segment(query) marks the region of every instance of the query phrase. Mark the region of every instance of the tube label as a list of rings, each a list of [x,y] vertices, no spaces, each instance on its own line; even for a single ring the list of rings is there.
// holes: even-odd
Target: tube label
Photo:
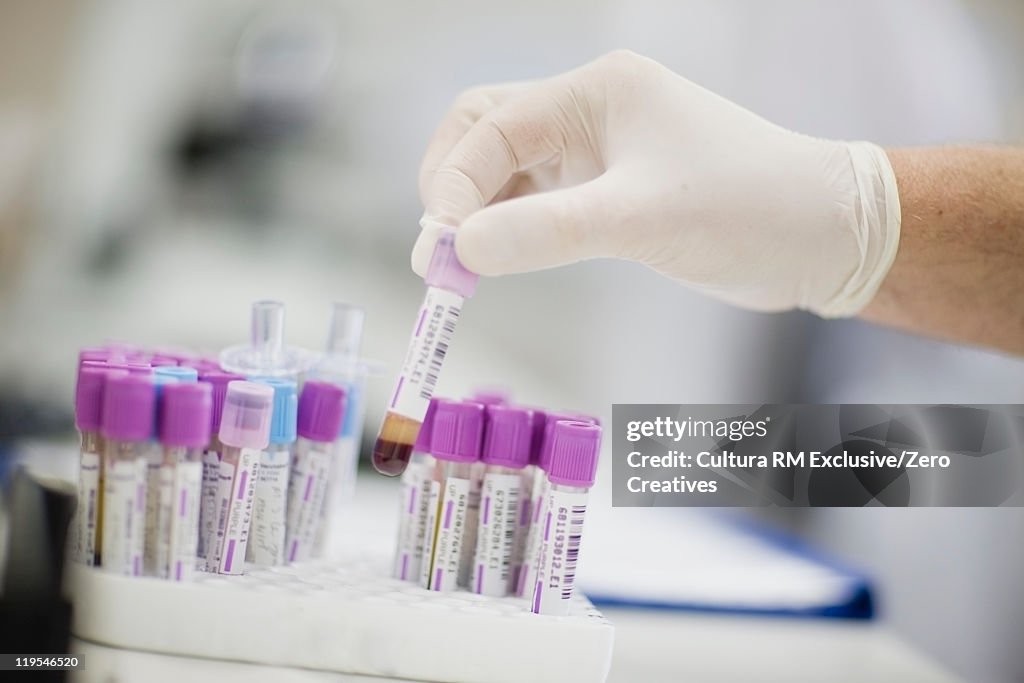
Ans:
[[[202,486],[199,521],[200,526],[198,544],[198,556],[205,559],[216,540],[219,481],[219,456],[216,451],[208,450],[203,452],[202,461]]]
[[[430,588],[430,580],[433,561],[435,543],[437,536],[437,525],[441,494],[441,483],[432,478],[428,470],[424,475],[424,487],[425,497],[424,504],[426,508],[424,516],[424,530],[423,553],[421,558],[419,582],[423,588]]]
[[[313,556],[323,557],[330,555],[333,532],[336,531],[346,503],[352,500],[355,490],[359,452],[359,442],[352,437],[342,435],[334,443],[324,502],[321,509],[320,518],[313,544]],[[346,407],[346,420],[350,409]]]
[[[315,449],[300,449],[296,454],[288,490],[287,527],[285,548],[287,562],[294,562],[311,558],[313,545],[327,488],[327,481],[330,470],[330,455]]]
[[[419,576],[425,524],[424,513],[426,512],[424,504],[429,494],[424,495],[424,485],[426,478],[426,467],[420,463],[410,463],[401,477],[401,490],[399,516],[399,525],[393,571],[393,576],[401,580],[411,580]]]
[[[104,477],[104,507],[102,541],[102,568],[121,575],[142,576],[142,567],[146,502],[147,460],[141,457],[131,460],[108,460]]]
[[[469,501],[472,484],[469,479],[451,477],[445,480],[441,492],[441,500],[436,513],[436,537],[429,578],[429,590],[447,591],[456,589],[462,557],[462,549],[466,534]]]
[[[147,553],[154,556],[152,567],[147,566],[147,573],[162,578],[168,578],[170,564],[171,528],[174,490],[175,466],[170,464],[164,464],[158,468],[157,474],[158,484],[156,489],[150,487],[148,499],[154,500],[156,511],[155,534],[153,538],[155,548],[151,552],[147,547]],[[153,464],[150,464],[150,480],[152,481]],[[147,532],[150,532],[149,520],[147,517]],[[147,535],[147,542],[151,539]]]
[[[544,472],[538,467],[539,483],[535,483],[531,504],[530,524],[524,549],[523,562],[519,573],[516,594],[522,596],[531,597],[537,575],[537,565],[542,543],[541,520],[546,513],[547,494],[549,486]]]
[[[519,580],[522,570],[533,509],[532,498],[534,487],[535,471],[539,471],[539,468],[529,467],[523,469],[520,475],[520,488],[519,505],[516,522],[517,526],[514,542],[512,559],[513,567],[510,585],[510,591],[519,595]]]
[[[423,420],[433,393],[465,299],[457,294],[435,287],[428,287],[423,303],[419,311],[407,355],[388,409],[393,412],[419,422]]]
[[[80,458],[80,467],[77,508],[76,513],[76,560],[89,566],[93,566],[98,555],[96,543],[97,537],[97,519],[99,510],[100,480],[101,459],[98,453],[82,452]]]
[[[255,477],[258,467],[260,451],[253,449],[244,448],[239,451],[238,465],[221,460],[219,468],[218,519],[217,539],[212,560],[215,571],[225,574],[242,574],[253,505]]]
[[[459,586],[471,588],[471,582],[474,571],[474,558],[477,542],[483,481],[486,465],[480,461],[470,465],[471,471],[470,488],[467,503],[464,537],[462,543],[458,581]]]
[[[583,491],[562,491],[549,487],[542,533],[542,543],[531,608],[534,613],[564,616],[568,614],[573,588],[587,502],[588,493]]]
[[[163,469],[159,451],[151,448],[151,453],[146,456],[147,464],[146,487],[148,494],[146,498],[143,564],[144,574],[150,576],[159,575],[158,566],[158,547],[160,543],[159,522],[159,510],[161,499],[161,473]],[[169,478],[165,484],[169,490],[170,484]]]
[[[477,593],[494,596],[504,596],[509,592],[513,563],[513,555],[518,526],[521,476],[517,474],[488,473],[484,476],[482,484],[482,496],[473,575],[471,588]]]
[[[187,581],[192,579],[196,567],[201,491],[203,472],[202,462],[179,462],[173,469],[173,474],[170,516],[168,534],[169,543],[167,577],[175,581]]]
[[[284,564],[287,515],[286,514],[291,454],[287,448],[262,452],[255,485],[253,514],[249,541],[247,547],[246,560],[256,565],[273,566]]]

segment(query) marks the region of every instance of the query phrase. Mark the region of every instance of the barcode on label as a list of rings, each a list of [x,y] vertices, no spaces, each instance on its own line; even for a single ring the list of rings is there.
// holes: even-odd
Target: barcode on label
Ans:
[[[518,528],[517,523],[517,517],[519,493],[518,487],[512,487],[507,490],[507,497],[505,507],[505,513],[503,521],[503,530],[501,560],[501,579],[506,582],[509,580],[514,550],[515,536]]]
[[[562,600],[571,599],[582,533],[582,528],[586,509],[586,505],[575,505],[570,508],[571,512],[568,537],[562,586]]]
[[[420,389],[420,397],[428,401],[432,398],[444,360],[456,327],[461,310],[455,306],[446,306],[444,321],[438,333],[438,338]]]

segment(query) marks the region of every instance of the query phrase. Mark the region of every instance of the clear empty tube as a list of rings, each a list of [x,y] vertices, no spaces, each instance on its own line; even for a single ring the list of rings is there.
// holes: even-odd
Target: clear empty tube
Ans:
[[[438,239],[425,280],[428,287],[414,326],[407,355],[393,392],[373,450],[373,464],[378,471],[389,476],[398,476],[406,468],[437,382],[465,300],[473,295],[479,277],[464,268],[456,256],[454,230],[445,230]]]
[[[220,362],[224,370],[250,377],[256,376],[269,377],[289,377],[294,378],[301,372],[307,369],[311,361],[310,355],[298,348],[286,346],[284,341],[285,327],[285,308],[283,302],[268,300],[254,302],[252,306],[249,343],[226,348],[220,353]]]

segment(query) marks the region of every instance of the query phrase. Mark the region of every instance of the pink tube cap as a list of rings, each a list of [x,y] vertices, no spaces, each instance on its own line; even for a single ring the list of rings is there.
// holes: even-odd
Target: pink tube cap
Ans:
[[[228,384],[221,421],[219,435],[220,441],[227,445],[240,448],[265,449],[269,443],[269,436],[273,407],[273,388],[268,385],[245,381],[233,381]]]

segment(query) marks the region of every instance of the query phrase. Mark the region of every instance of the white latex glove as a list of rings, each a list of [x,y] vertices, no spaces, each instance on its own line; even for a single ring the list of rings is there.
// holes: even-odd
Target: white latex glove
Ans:
[[[457,255],[466,267],[485,276],[524,272],[600,257],[636,260],[686,285],[745,308],[766,311],[802,308],[827,317],[854,315],[871,300],[895,259],[899,237],[900,215],[895,178],[884,152],[870,143],[821,140],[787,131],[704,89],[648,59],[621,50],[547,81],[477,88],[461,95],[438,129],[423,162],[419,186],[426,210],[412,260],[415,272],[424,274],[440,225],[457,227]]]

